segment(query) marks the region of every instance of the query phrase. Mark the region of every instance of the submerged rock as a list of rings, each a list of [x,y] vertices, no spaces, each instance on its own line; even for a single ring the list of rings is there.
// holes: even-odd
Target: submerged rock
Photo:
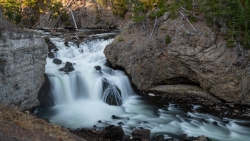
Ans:
[[[101,70],[101,67],[99,66],[95,66],[96,71],[97,70]]]

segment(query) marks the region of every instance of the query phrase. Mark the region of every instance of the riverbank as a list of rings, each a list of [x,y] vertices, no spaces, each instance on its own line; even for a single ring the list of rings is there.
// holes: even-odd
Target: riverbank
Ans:
[[[67,129],[60,126],[51,124],[44,120],[38,118],[33,115],[31,115],[29,111],[22,112],[13,108],[0,105],[0,140],[3,141],[35,141],[85,141],[85,140],[73,134]]]

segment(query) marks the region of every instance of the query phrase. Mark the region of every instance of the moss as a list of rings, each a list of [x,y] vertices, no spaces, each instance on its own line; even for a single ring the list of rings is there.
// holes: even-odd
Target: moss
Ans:
[[[171,42],[171,39],[169,35],[166,35],[165,39],[165,43],[168,44]]]
[[[118,60],[118,56],[116,55],[114,55],[113,58],[114,59],[117,61]]]
[[[124,41],[124,40],[120,35],[118,38],[117,36],[117,41],[120,42]]]
[[[192,23],[197,22],[197,18],[192,15],[191,15],[189,19]]]

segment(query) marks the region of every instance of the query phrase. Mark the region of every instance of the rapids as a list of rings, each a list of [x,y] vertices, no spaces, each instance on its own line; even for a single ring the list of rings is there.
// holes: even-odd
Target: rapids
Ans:
[[[48,108],[43,108],[37,109],[36,113],[39,117],[48,119],[52,123],[61,125],[70,129],[89,128],[99,130],[110,124],[117,125],[122,127],[126,135],[130,135],[134,129],[146,128],[151,130],[151,137],[158,135],[164,135],[165,138],[178,138],[183,134],[196,137],[202,135],[208,137],[213,140],[224,141],[244,141],[249,139],[250,135],[250,123],[249,121],[216,117],[208,114],[202,114],[195,111],[200,105],[193,105],[192,108],[194,112],[190,112],[174,104],[165,105],[164,107],[160,107],[153,104],[149,104],[134,92],[130,84],[129,78],[121,70],[114,70],[105,65],[106,59],[103,51],[106,45],[112,42],[113,39],[104,40],[100,39],[84,42],[77,46],[72,42],[69,42],[69,47],[64,45],[64,39],[59,37],[52,37],[51,41],[56,45],[59,50],[54,53],[56,57],[64,62],[59,65],[53,64],[53,59],[47,58],[47,61],[45,73],[48,75],[52,90],[55,106]],[[64,66],[67,61],[73,63],[74,71],[67,73],[58,70]],[[116,103],[120,103],[121,106],[110,105],[105,102],[109,93],[116,97]],[[103,78],[109,82],[109,89],[104,90],[103,85]],[[96,66],[100,66],[100,70],[96,69]],[[114,115],[120,118],[111,118]],[[100,36],[105,35],[103,32]]]

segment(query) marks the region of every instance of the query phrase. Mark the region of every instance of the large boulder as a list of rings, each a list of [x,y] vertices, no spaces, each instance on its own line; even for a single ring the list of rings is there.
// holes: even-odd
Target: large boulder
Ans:
[[[195,27],[195,31],[192,27],[186,20],[180,17],[174,20],[169,19],[164,21],[162,17],[158,18],[156,27],[151,37],[150,38],[154,24],[154,20],[147,19],[147,28],[143,29],[140,23],[134,25],[124,30],[116,37],[114,41],[105,48],[104,52],[107,58],[114,67],[123,67],[137,88],[143,91],[151,90],[156,86],[165,86],[171,84],[189,84],[199,86],[203,89],[205,93],[209,94],[225,101],[246,104],[250,103],[250,51],[238,46],[230,48],[226,47],[226,41],[215,31],[210,30],[206,25],[204,21],[200,21],[191,24]]]
[[[0,81],[0,104],[17,108],[22,110],[30,108],[39,104],[37,98],[39,90],[43,84],[44,80],[44,74],[48,48],[43,38],[41,38],[39,34],[33,31],[27,30],[23,30],[15,28],[15,26],[9,23],[3,19],[0,19]]]

